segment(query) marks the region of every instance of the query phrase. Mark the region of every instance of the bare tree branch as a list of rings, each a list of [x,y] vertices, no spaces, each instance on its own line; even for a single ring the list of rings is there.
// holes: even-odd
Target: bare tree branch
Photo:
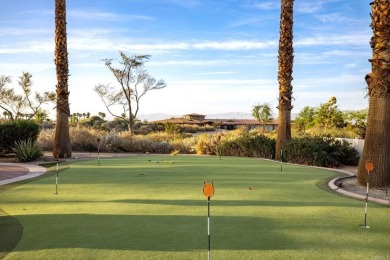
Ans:
[[[116,61],[120,65],[119,69],[113,66],[113,59],[104,59],[105,65],[109,69],[116,79],[120,86],[119,91],[106,85],[100,84],[95,86],[94,90],[100,97],[110,114],[116,117],[126,120],[128,124],[129,133],[133,133],[134,122],[139,110],[140,99],[150,90],[157,90],[166,87],[166,83],[162,80],[157,81],[148,74],[144,67],[144,63],[148,61],[151,55],[135,55],[130,57],[120,50],[120,55],[121,59]],[[113,106],[121,106],[123,111],[122,115],[115,115],[110,108]]]

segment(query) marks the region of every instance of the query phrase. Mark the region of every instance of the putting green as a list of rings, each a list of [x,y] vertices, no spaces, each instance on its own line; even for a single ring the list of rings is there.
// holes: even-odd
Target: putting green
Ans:
[[[58,194],[55,194],[55,166],[43,177],[0,193],[0,208],[12,217],[0,217],[0,241],[20,241],[4,259],[207,259],[207,199],[203,193],[203,181],[213,181],[215,192],[211,200],[211,259],[390,259],[390,208],[370,203],[368,209],[368,224],[371,229],[363,229],[358,226],[364,222],[364,202],[340,196],[326,187],[327,181],[337,176],[335,172],[300,166],[285,165],[282,172],[278,163],[249,158],[195,156],[156,156],[148,155],[100,160],[100,167],[96,160],[79,162],[60,166]],[[1,251],[7,250],[0,244]]]

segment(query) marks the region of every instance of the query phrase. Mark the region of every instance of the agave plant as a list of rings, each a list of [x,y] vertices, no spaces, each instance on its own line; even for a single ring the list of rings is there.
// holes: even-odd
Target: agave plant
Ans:
[[[26,140],[15,141],[15,146],[12,150],[16,155],[19,161],[24,162],[29,162],[34,160],[43,155],[42,149],[38,146],[36,142],[35,142],[30,138]]]

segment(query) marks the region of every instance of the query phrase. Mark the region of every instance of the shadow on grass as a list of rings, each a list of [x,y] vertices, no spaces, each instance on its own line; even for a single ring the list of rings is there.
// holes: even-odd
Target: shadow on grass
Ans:
[[[10,216],[0,209],[0,259],[2,259],[5,255],[13,250],[21,238],[23,233],[23,228],[19,221],[15,218],[11,216]]]
[[[345,202],[323,201],[317,201],[319,200],[311,201],[272,201],[264,200],[258,199],[260,200],[212,200],[211,204],[214,206],[230,207],[234,206],[235,207],[255,206],[286,207],[293,207],[297,206],[302,207],[320,207],[324,206],[347,207],[351,207],[355,208],[361,206],[354,203]],[[185,206],[202,206],[207,204],[207,200],[173,200],[151,199],[128,199],[124,200],[118,200],[104,201],[107,202],[132,203],[133,204],[151,204],[162,205]]]
[[[23,223],[36,223],[29,226],[17,248],[18,251],[28,251],[46,249],[79,248],[102,249],[148,251],[178,251],[207,250],[208,245],[207,232],[207,217],[194,216],[162,215],[151,216],[147,215],[100,215],[79,214],[75,215],[30,215],[18,216]],[[280,250],[288,248],[291,243],[288,238],[282,236],[270,228],[276,225],[271,220],[259,217],[237,217],[213,216],[211,220],[212,249],[229,250]]]

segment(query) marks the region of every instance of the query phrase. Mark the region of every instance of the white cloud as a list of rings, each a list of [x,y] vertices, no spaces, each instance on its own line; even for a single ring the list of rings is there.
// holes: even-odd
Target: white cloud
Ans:
[[[313,92],[318,92],[318,90],[328,89],[332,91],[338,88],[356,88],[356,90],[361,90],[365,87],[365,83],[364,78],[365,74],[356,73],[356,74],[327,75],[324,72],[324,75],[310,78],[311,77],[307,77],[302,80],[298,78],[294,79],[293,84],[295,90],[304,90],[308,89]],[[336,93],[332,94],[336,96]]]
[[[254,7],[262,10],[268,10],[279,9],[280,7],[280,1],[270,1],[268,2],[258,3],[254,4]]]
[[[264,18],[258,17],[248,17],[250,18],[245,18],[234,21],[229,24],[228,27],[231,28],[243,26],[251,24],[257,24],[261,21],[265,19]]]
[[[347,17],[346,19],[345,14],[337,13],[326,13],[328,14],[315,15],[316,18],[320,21],[326,23],[333,22],[341,22],[347,20]]]
[[[195,80],[173,81],[169,82],[168,87],[158,92],[151,93],[143,102],[142,113],[154,113],[158,107],[164,106],[164,104],[174,104],[174,106],[164,108],[165,113],[177,114],[179,110],[185,113],[190,113],[194,112],[207,114],[225,111],[250,112],[252,106],[257,103],[265,103],[263,102],[275,103],[276,97],[278,90],[276,80],[263,80],[259,79],[249,80],[225,80]],[[163,100],[160,96],[164,96]]]
[[[216,72],[212,72],[198,73],[195,75],[220,75],[235,74],[240,73],[237,71],[220,71]]]
[[[336,92],[333,90],[325,91],[327,90],[318,91],[314,93],[312,90],[304,91],[297,91],[294,96],[296,102],[293,102],[294,108],[294,113],[298,113],[303,107],[308,106],[316,107],[317,106],[328,101],[332,96],[336,96],[338,107],[342,110],[356,110],[363,109],[368,107],[368,103],[365,95],[364,90],[358,89],[353,90],[345,90]]]
[[[371,37],[369,33],[361,32],[355,32],[357,33],[343,34],[327,34],[317,35],[313,37],[298,38],[298,39],[294,41],[294,46],[318,46],[322,45],[331,46],[339,45],[348,46],[365,46],[368,44],[370,37]]]
[[[273,48],[278,45],[276,41],[254,41],[238,40],[216,41],[184,41],[170,42],[148,43],[131,43],[131,40],[125,39],[112,41],[105,38],[71,38],[69,41],[69,48],[76,50],[99,50],[104,51],[116,49],[127,51],[136,52],[145,51],[149,52],[168,51],[193,50],[220,50],[231,51],[264,49]]]
[[[294,11],[302,13],[313,13],[317,12],[321,9],[323,1],[312,1],[308,2],[302,1],[304,2],[297,3],[297,4]]]
[[[325,5],[330,4],[337,5],[337,2],[342,2],[345,0],[314,0],[316,1],[310,0],[302,0],[298,1],[295,1],[295,4],[294,11],[301,13],[314,14],[325,10]]]
[[[196,7],[200,5],[200,1],[198,0],[165,0],[169,3],[171,3],[177,5],[181,7],[188,8],[192,8]]]
[[[54,35],[54,30],[44,29],[36,29],[26,28],[20,29],[22,28],[8,27],[0,27],[0,35],[6,35],[7,37],[12,36],[30,36],[28,37],[39,35],[45,34],[45,35],[49,34]]]
[[[345,63],[345,58],[350,58],[348,59],[355,60],[359,59],[362,60],[370,58],[370,52],[366,50],[358,49],[345,50],[341,49],[341,50],[326,51],[320,52],[322,51],[312,52],[307,52],[307,50],[297,51],[295,53],[294,60],[295,64],[301,64],[299,65],[306,64],[304,65],[313,64],[323,64],[321,65],[328,64],[341,63]]]
[[[3,44],[0,48],[0,54],[8,54],[29,53],[43,53],[54,52],[54,40],[52,39],[48,40],[42,39],[42,41],[31,41],[22,43],[14,44],[7,44],[9,45]]]
[[[87,10],[86,11],[82,10],[69,10],[67,14],[68,14],[69,18],[82,19],[92,20],[117,21],[124,21],[129,19],[140,20],[153,20],[153,18],[149,16],[139,15],[123,15],[115,13],[109,12],[103,12]]]

